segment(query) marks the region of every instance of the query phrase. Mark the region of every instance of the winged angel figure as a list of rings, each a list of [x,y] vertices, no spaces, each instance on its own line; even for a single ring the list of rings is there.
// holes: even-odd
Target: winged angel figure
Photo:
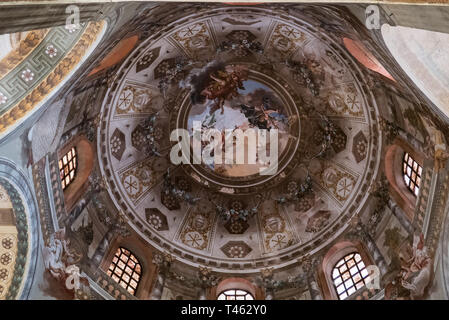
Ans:
[[[200,73],[190,76],[189,82],[191,87],[191,96],[192,104],[204,103],[206,99],[214,101],[214,105],[211,109],[211,115],[216,109],[221,109],[221,114],[225,113],[223,108],[225,101],[238,96],[238,89],[244,89],[243,82],[247,80],[249,72],[247,67],[242,65],[226,65],[220,62],[214,62],[207,65]]]

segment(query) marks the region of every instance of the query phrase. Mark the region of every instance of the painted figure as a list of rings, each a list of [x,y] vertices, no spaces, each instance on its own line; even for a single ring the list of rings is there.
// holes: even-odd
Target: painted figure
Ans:
[[[423,296],[424,292],[430,281],[431,275],[431,260],[428,254],[427,249],[424,245],[424,237],[422,233],[420,236],[415,236],[413,243],[413,254],[411,258],[405,261],[402,267],[403,271],[401,282],[402,286],[410,291],[410,297],[413,299],[419,298]]]
[[[214,100],[216,105],[212,108],[211,113],[218,109],[221,109],[221,114],[224,114],[224,110],[223,106],[226,100],[231,99],[238,96],[238,89],[244,89],[243,85],[243,81],[248,80],[248,69],[243,66],[238,65],[236,66],[226,66],[224,71],[222,70],[218,70],[215,75],[212,72],[209,76],[212,81],[209,84],[206,88],[201,91],[201,95],[205,96],[207,99]]]

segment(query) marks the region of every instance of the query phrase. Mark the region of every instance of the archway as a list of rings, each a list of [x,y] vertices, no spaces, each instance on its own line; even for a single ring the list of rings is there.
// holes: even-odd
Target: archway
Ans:
[[[0,284],[3,288],[0,293],[0,299],[28,299],[34,279],[34,275],[38,256],[38,245],[40,236],[38,222],[39,220],[37,211],[36,201],[29,181],[22,172],[12,161],[4,158],[0,158],[0,257],[3,263],[0,272],[2,276],[0,280]]]

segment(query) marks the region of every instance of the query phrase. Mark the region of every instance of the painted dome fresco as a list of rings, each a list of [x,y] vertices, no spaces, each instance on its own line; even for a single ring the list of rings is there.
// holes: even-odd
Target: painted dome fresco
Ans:
[[[98,142],[99,162],[113,201],[143,238],[156,247],[169,248],[187,263],[201,260],[220,269],[242,269],[249,270],[268,265],[278,266],[315,251],[343,230],[358,208],[362,206],[379,162],[379,141],[376,104],[366,87],[365,79],[350,56],[332,35],[317,27],[313,19],[287,19],[270,11],[228,8],[189,16],[155,32],[133,51],[120,69],[103,102]],[[225,129],[277,129],[278,167],[274,174],[265,175],[258,173],[262,164],[214,164],[173,164],[169,156],[174,143],[169,137],[176,128],[186,128],[193,143],[193,124],[195,120],[204,129],[215,129],[224,134]],[[226,89],[232,85],[232,75],[236,80],[235,89]],[[248,150],[249,141],[242,148]]]
[[[389,4],[392,0],[369,3],[334,2],[246,3],[119,1],[5,2],[0,0],[0,299],[157,300],[380,300],[449,299],[449,238],[449,130],[447,47],[449,6]]]

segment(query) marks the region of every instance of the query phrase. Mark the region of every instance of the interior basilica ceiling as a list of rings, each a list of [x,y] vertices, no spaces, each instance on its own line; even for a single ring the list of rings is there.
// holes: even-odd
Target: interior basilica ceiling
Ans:
[[[116,206],[129,217],[131,224],[151,245],[177,252],[186,263],[202,260],[224,270],[232,268],[250,271],[262,266],[280,266],[292,263],[294,259],[318,250],[345,229],[346,223],[366,201],[366,191],[372,182],[379,164],[380,141],[376,102],[366,87],[366,78],[342,46],[341,39],[317,27],[317,21],[305,13],[297,17],[287,17],[271,9],[234,8],[230,7],[193,14],[165,25],[135,48],[118,71],[102,105],[98,145],[101,173],[107,179],[108,191]],[[239,108],[239,102],[244,101],[255,107],[262,105],[264,97],[270,99],[273,106],[265,107],[278,110],[286,118],[271,125],[279,128],[279,171],[274,175],[261,176],[250,164],[209,168],[205,165],[170,165],[169,154],[171,147],[170,132],[177,127],[192,130],[191,120],[209,121],[208,125],[216,128],[255,127]],[[212,109],[207,103],[192,102],[192,74],[202,74],[219,65],[246,68],[249,73],[238,96],[224,103],[224,112]],[[149,152],[149,129],[155,127],[152,136],[157,153]],[[148,117],[154,117],[149,125]]]
[[[447,142],[449,127],[445,109],[438,104],[445,99],[444,79],[426,73],[425,88],[412,78],[424,70],[407,66],[413,47],[407,49],[402,61],[389,48],[395,43],[394,32],[408,27],[419,9],[380,5],[382,28],[369,29],[364,25],[366,4],[222,4],[137,2],[105,4],[81,4],[81,29],[60,25],[66,7],[53,7],[55,14],[45,22],[28,21],[30,31],[0,23],[0,113],[0,212],[15,212],[16,224],[5,229],[0,215],[1,254],[11,254],[7,271],[0,266],[0,298],[7,297],[73,299],[217,299],[230,290],[240,289],[255,299],[411,299],[443,295],[449,292],[442,269],[449,266],[441,234],[449,227],[446,217],[449,183]],[[382,286],[372,291],[355,283],[341,291],[337,273],[343,263],[377,267]],[[215,144],[242,130],[265,131],[271,140],[261,147],[260,138],[215,148]],[[81,289],[61,288],[74,266],[80,273]],[[429,32],[449,30],[436,11]],[[243,163],[226,162],[229,149],[238,153],[243,150]],[[183,146],[191,153],[176,163],[175,145]],[[134,271],[115,273],[124,256]],[[196,134],[197,129],[217,134],[202,141]],[[24,274],[36,272],[33,284],[22,284]],[[437,82],[439,100],[425,94]],[[267,152],[278,154],[275,170],[265,172],[273,163]],[[432,45],[444,38],[441,34],[428,40]],[[179,144],[181,128],[187,133]],[[203,161],[196,162],[199,147]],[[8,8],[0,12],[7,21]],[[204,161],[205,154],[215,161]],[[434,60],[443,65],[440,55]]]

